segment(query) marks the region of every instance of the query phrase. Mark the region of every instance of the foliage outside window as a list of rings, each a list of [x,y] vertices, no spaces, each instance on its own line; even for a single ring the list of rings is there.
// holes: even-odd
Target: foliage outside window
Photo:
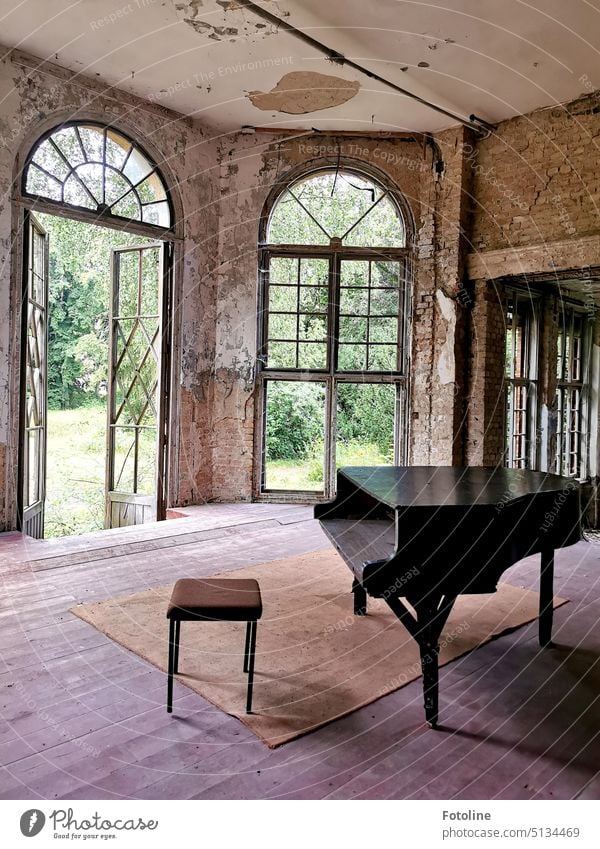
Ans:
[[[397,203],[389,190],[364,175],[349,170],[332,168],[313,173],[289,185],[278,197],[267,222],[265,244],[261,246],[262,294],[260,363],[263,388],[263,429],[261,490],[331,492],[334,466],[393,463],[400,455],[398,414],[405,380],[406,309],[406,229]]]
[[[506,318],[506,353],[505,368],[506,398],[506,443],[505,462],[508,467],[522,469],[535,468],[537,464],[536,416],[537,408],[537,364],[538,328],[537,301],[527,294],[513,291],[509,296]]]

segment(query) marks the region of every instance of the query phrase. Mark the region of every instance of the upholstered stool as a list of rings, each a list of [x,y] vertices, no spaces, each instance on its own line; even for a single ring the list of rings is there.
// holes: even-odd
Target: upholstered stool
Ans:
[[[173,675],[178,673],[180,633],[181,621],[247,621],[243,671],[248,673],[246,713],[251,713],[257,622],[262,616],[262,603],[258,581],[251,579],[219,578],[205,578],[203,579],[180,579],[175,583],[167,611],[169,622],[169,642],[167,712],[172,713]]]

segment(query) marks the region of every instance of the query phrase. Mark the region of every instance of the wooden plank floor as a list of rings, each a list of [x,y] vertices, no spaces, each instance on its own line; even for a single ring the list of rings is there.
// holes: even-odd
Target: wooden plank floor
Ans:
[[[3,588],[0,610],[0,798],[443,798],[599,798],[600,790],[600,544],[582,543],[557,554],[556,592],[571,601],[555,613],[555,648],[539,651],[535,623],[493,642],[445,667],[441,673],[442,731],[432,732],[424,726],[420,680],[343,719],[271,752],[241,724],[178,684],[174,716],[165,714],[165,675],[114,643],[67,611],[75,604],[165,585],[186,574],[211,574],[322,548],[329,545],[308,507],[248,504],[192,507],[188,517],[149,526],[52,541],[32,541],[15,534],[0,535],[0,578]],[[517,565],[504,577],[518,585],[536,587],[539,563],[533,558]]]

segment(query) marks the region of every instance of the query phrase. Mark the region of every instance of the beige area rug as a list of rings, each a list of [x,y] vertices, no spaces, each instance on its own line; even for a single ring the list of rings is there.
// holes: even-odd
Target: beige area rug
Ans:
[[[351,574],[334,549],[327,549],[234,571],[235,577],[253,577],[259,581],[263,598],[263,617],[258,624],[253,714],[245,715],[246,676],[242,672],[245,623],[182,623],[178,680],[224,711],[238,718],[270,747],[275,747],[361,708],[421,676],[418,646],[382,600],[369,599],[369,616],[356,618],[352,613]],[[75,607],[72,612],[142,658],[167,671],[168,625],[165,614],[171,586]],[[537,618],[538,594],[503,583],[496,594],[459,596],[441,639],[440,664],[445,664],[490,640]],[[566,600],[555,599],[555,607]]]

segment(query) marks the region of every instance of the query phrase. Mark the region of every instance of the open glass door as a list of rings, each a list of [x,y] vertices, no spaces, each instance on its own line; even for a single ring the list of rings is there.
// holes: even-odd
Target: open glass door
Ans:
[[[134,525],[166,518],[166,467],[169,329],[170,246],[167,242],[114,250],[112,256],[112,292],[110,310],[106,501],[106,528]]]
[[[21,492],[20,497],[21,528],[24,533],[35,538],[42,538],[44,530],[45,467],[46,455],[47,401],[46,371],[47,365],[48,245],[48,235],[32,214],[28,213],[26,219],[26,260],[23,309],[23,370],[21,406],[23,426],[21,430],[20,463]]]

